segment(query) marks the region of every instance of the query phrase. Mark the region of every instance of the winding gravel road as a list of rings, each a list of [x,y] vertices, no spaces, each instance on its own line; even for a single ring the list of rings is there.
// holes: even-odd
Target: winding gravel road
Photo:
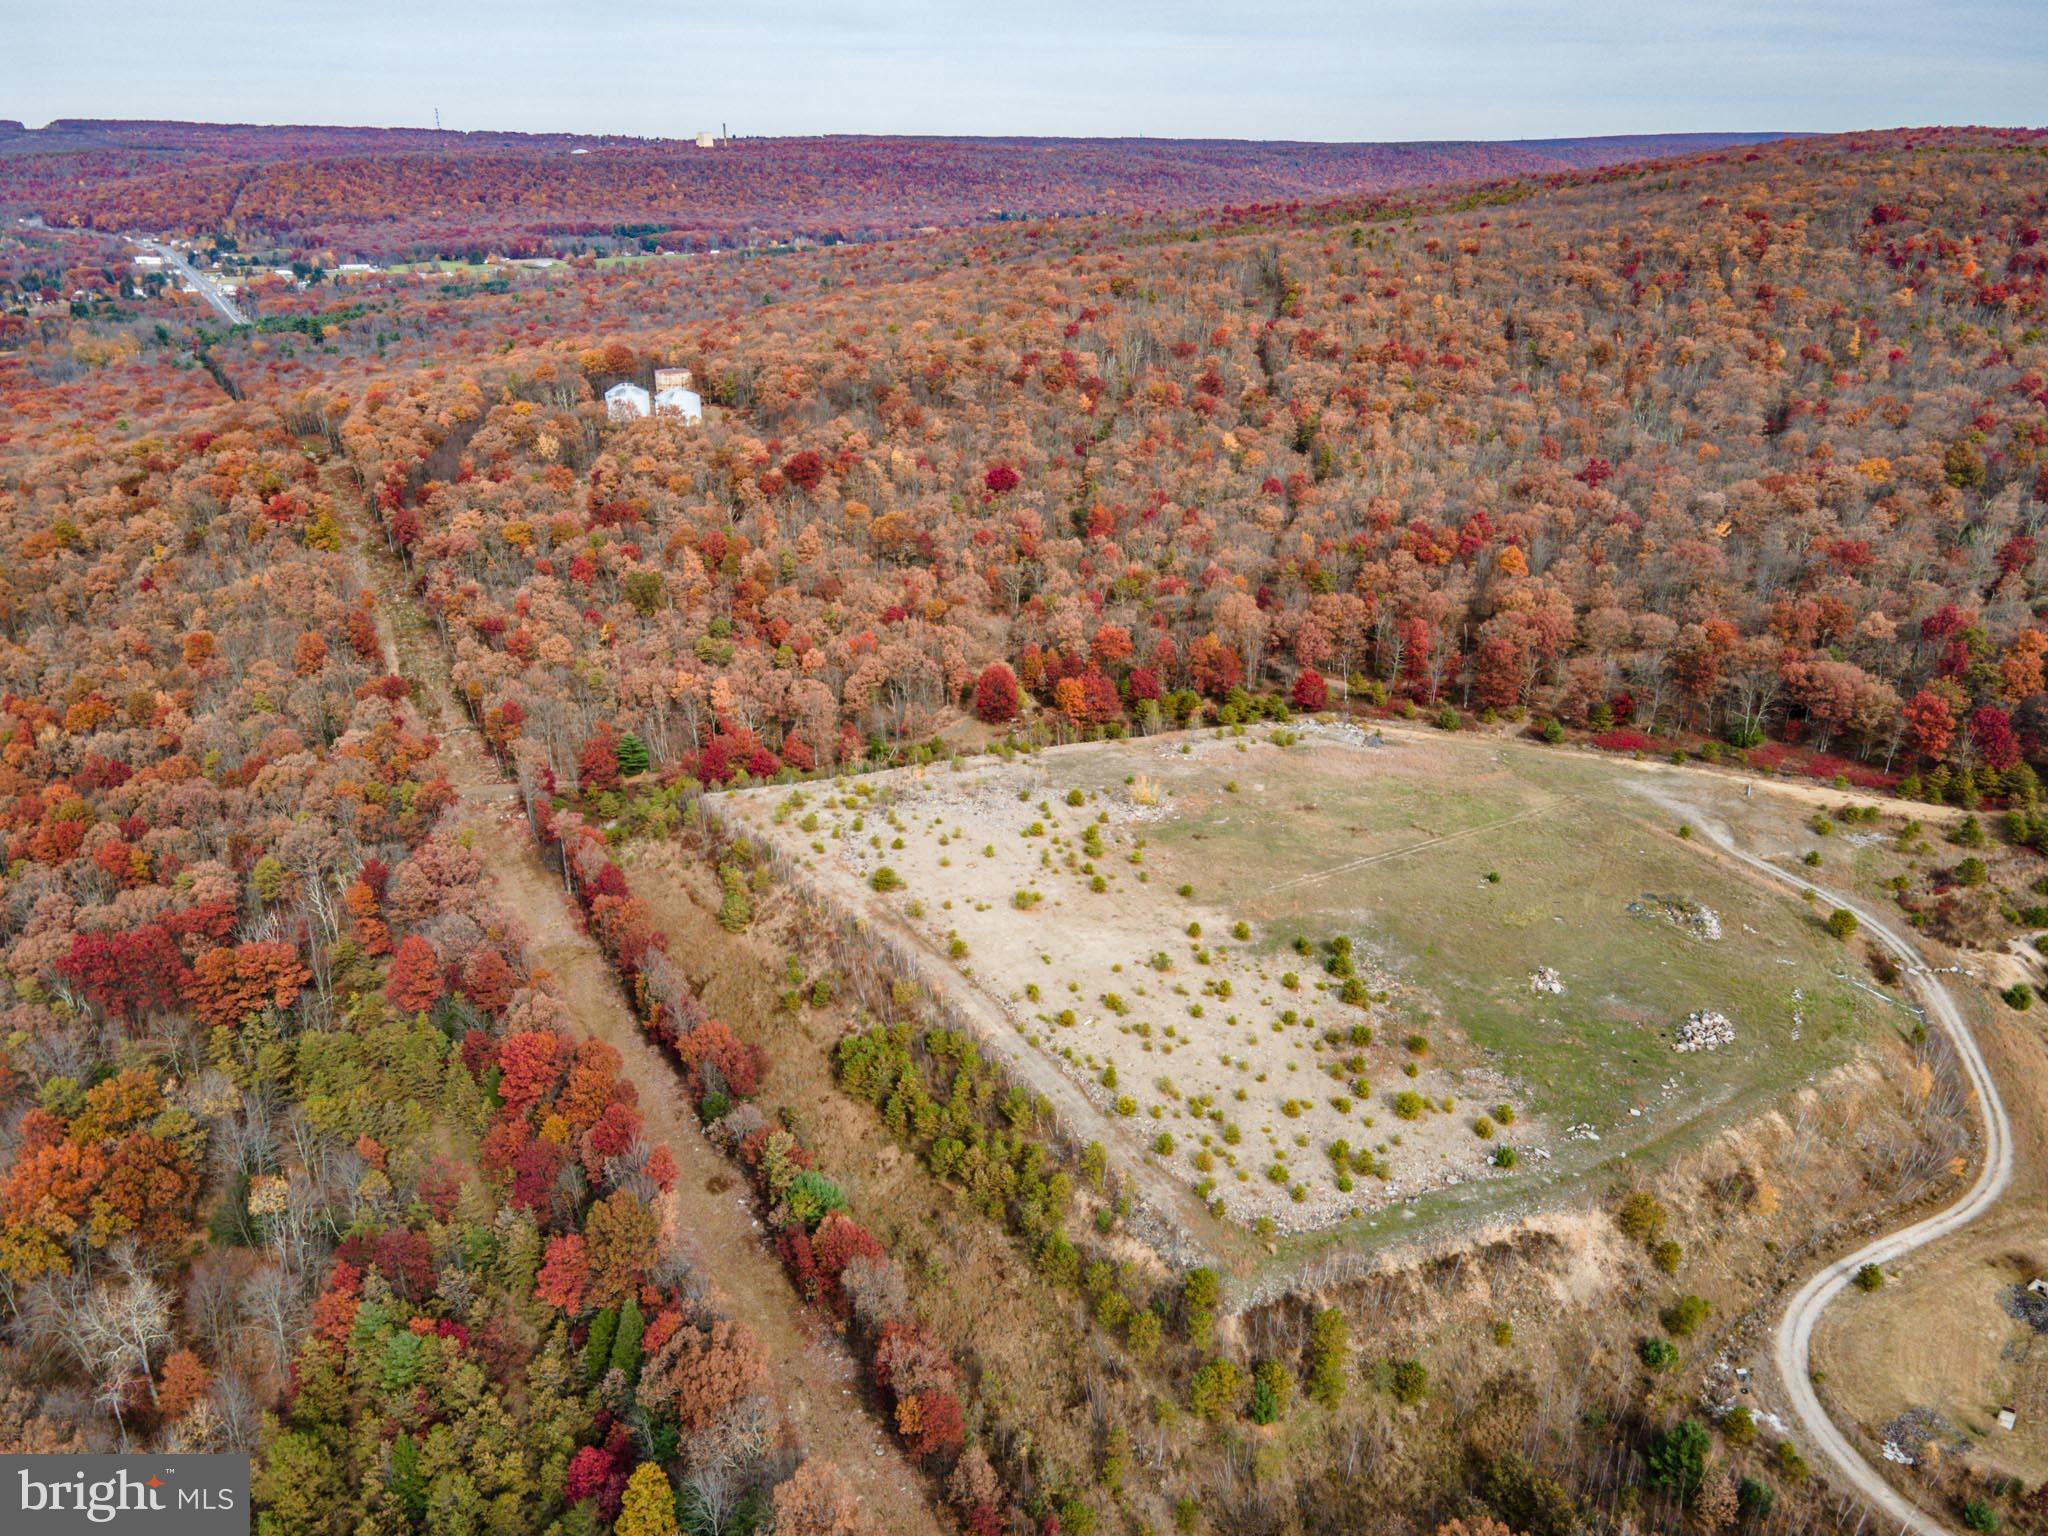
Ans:
[[[2013,1171],[2013,1142],[2009,1117],[1974,1035],[1947,986],[1902,935],[1864,907],[1790,873],[1736,846],[1726,827],[1698,817],[1697,807],[1687,806],[1696,828],[1728,855],[1797,892],[1813,891],[1816,898],[1855,913],[1863,929],[1900,960],[1909,988],[1924,1001],[1929,1016],[1949,1037],[1973,1088],[1982,1124],[1985,1155],[1980,1173],[1968,1192],[1951,1207],[1893,1232],[1829,1264],[1809,1279],[1793,1296],[1775,1333],[1774,1361],[1792,1405],[1809,1438],[1859,1492],[1902,1533],[1949,1536],[1954,1528],[1898,1491],[1859,1451],[1827,1414],[1812,1383],[1810,1360],[1813,1333],[1824,1310],[1864,1264],[1885,1264],[1961,1229],[1991,1208],[2007,1188]]]

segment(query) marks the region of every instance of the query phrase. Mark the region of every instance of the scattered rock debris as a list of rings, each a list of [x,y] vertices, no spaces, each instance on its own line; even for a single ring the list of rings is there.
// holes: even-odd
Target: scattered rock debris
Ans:
[[[1639,901],[1629,903],[1626,909],[1630,915],[1662,920],[1703,941],[1719,941],[1723,936],[1721,917],[1715,911],[1685,897],[1646,893]]]
[[[2048,1294],[2030,1290],[2026,1285],[2014,1284],[2007,1287],[2001,1296],[2001,1305],[2008,1315],[2026,1324],[2037,1334],[2048,1335]]]
[[[1691,1013],[1675,1030],[1674,1049],[1680,1052],[1710,1051],[1734,1042],[1735,1034],[1733,1022],[1724,1014],[1710,1009]]]
[[[1881,1427],[1880,1436],[1886,1460],[1907,1466],[1916,1465],[1919,1458],[1930,1446],[1946,1453],[1967,1452],[1970,1441],[1947,1418],[1935,1410],[1916,1406],[1897,1416]]]

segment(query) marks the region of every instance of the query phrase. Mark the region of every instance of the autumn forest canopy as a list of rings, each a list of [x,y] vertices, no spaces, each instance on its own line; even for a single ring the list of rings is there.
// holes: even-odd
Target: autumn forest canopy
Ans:
[[[804,1116],[766,1111],[783,1026],[714,1014],[623,851],[690,834],[707,788],[821,780],[961,753],[1339,710],[1713,760],[2002,812],[2012,841],[2048,848],[2048,184],[2048,133],[1973,130],[1403,146],[838,138],[694,145],[611,139],[74,122],[0,136],[0,838],[0,1442],[10,1447],[253,1449],[264,1536],[583,1536],[863,1529],[845,1474],[798,1436],[779,1363],[679,1214],[678,1151],[653,1130],[650,1100],[675,1094],[715,1144],[815,1325],[849,1351],[847,1414],[870,1413],[945,1530],[1157,1529],[1333,1530],[1339,1452],[1278,1512],[1254,1495],[1253,1450],[1201,1437],[1343,1400],[1341,1318],[1256,1361],[1215,1325],[1215,1274],[1126,1264],[1075,1207],[1093,1174],[969,1044],[941,1032],[849,1036],[839,1110],[898,1117],[1085,1326],[1091,1361],[1180,1407],[1145,1424],[1088,1420],[1099,1465],[1060,1461],[921,1299],[934,1280],[823,1158]],[[675,1071],[638,1077],[574,1002],[545,923],[504,906],[483,851],[508,826],[569,898],[554,924],[600,955],[618,1004]],[[132,263],[133,232],[171,234],[236,283],[243,327]],[[605,391],[687,368],[705,419],[609,412]],[[717,850],[719,922],[742,931],[769,875],[747,847]],[[1571,1497],[1523,1464],[1500,1518],[1563,1536]],[[1430,1496],[1409,1526],[1478,1510]]]
[[[899,237],[921,228],[1037,216],[1311,201],[1429,183],[1552,174],[1773,137],[1765,134],[1650,135],[1489,143],[1339,144],[1166,140],[871,138],[726,139],[708,151],[689,141],[550,135],[63,121],[33,131],[0,123],[0,210],[30,211],[57,228],[202,233],[379,259],[488,253],[540,255],[597,238],[678,251],[800,238],[827,242]]]

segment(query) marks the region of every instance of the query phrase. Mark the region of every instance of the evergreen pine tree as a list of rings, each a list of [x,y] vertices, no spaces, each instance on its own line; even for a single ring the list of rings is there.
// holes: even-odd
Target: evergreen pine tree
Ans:
[[[616,1328],[613,1334],[607,1368],[621,1371],[629,1388],[637,1384],[641,1363],[641,1342],[645,1329],[645,1322],[635,1299],[629,1296],[618,1311]]]
[[[584,1349],[582,1374],[585,1386],[593,1386],[603,1377],[612,1353],[615,1333],[619,1322],[618,1309],[608,1307],[601,1310],[592,1321]]]

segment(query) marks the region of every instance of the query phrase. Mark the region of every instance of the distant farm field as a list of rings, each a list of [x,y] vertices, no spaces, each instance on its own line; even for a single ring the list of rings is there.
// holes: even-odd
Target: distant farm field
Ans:
[[[720,797],[726,812],[779,847],[819,888],[925,959],[955,1003],[1028,1081],[1086,1096],[1090,1133],[1241,1223],[1268,1217],[1279,1231],[1398,1225],[1443,1209],[1496,1210],[1616,1160],[1664,1157],[1848,1057],[1864,1037],[1910,1021],[1858,976],[1813,909],[1720,863],[1629,786],[1631,766],[1469,735],[1376,737],[1354,726],[1319,725],[1119,742]],[[1707,1049],[1678,1050],[1688,1018]]]

